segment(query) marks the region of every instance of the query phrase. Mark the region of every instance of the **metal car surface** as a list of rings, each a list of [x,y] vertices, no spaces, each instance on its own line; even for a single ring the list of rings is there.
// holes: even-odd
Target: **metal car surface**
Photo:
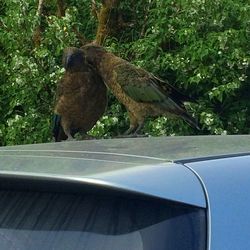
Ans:
[[[250,216],[248,212],[250,208],[250,202],[248,195],[250,188],[249,180],[250,174],[250,136],[244,135],[240,136],[208,136],[186,137],[163,137],[151,138],[98,140],[41,144],[6,147],[0,148],[0,189],[43,190],[59,190],[63,186],[65,190],[81,191],[89,188],[97,190],[118,190],[176,202],[206,209],[207,213],[207,249],[249,249],[250,243],[247,230],[250,225]]]
[[[208,211],[209,211],[209,236],[211,243],[210,249],[250,249],[249,226],[250,228],[250,217],[249,213],[250,209],[250,182],[250,154],[245,156],[233,157],[209,160],[189,163],[185,163],[185,165],[191,168],[198,175],[202,182],[206,191]]]

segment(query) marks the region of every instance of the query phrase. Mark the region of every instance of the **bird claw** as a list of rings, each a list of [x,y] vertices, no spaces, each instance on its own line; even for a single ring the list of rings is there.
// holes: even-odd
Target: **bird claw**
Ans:
[[[76,139],[72,137],[69,137],[65,140],[70,142],[71,141],[76,141]]]
[[[83,135],[82,136],[82,140],[90,140],[97,139],[95,137],[87,134]]]

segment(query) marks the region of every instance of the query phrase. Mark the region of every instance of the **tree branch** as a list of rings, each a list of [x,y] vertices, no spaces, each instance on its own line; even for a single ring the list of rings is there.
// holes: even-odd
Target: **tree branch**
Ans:
[[[43,11],[44,4],[44,0],[39,0],[37,12],[37,14],[36,12],[37,16],[41,16]]]
[[[44,0],[39,0],[38,5],[38,6],[36,14],[38,18],[38,22],[37,26],[34,31],[33,36],[33,40],[35,47],[38,47],[40,45],[42,37],[42,26],[41,28],[42,23],[41,21],[43,13],[44,5]]]
[[[97,18],[98,21],[99,19],[99,12],[97,8],[96,1],[94,0],[90,1],[92,2],[91,7],[92,15]]]

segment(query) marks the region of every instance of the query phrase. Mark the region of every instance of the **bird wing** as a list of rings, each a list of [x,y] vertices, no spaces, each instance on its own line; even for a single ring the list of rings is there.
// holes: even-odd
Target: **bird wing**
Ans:
[[[165,96],[150,77],[151,76],[144,71],[144,70],[137,68],[132,65],[126,63],[124,64],[118,65],[114,70],[116,78],[115,81],[120,85],[127,95],[131,97],[133,99],[138,102],[158,102],[162,101],[165,97]]]
[[[114,69],[116,81],[122,88],[123,90],[129,97],[138,102],[143,102],[147,103],[158,104],[163,107],[172,109],[179,108],[177,109],[183,108],[183,103],[184,99],[189,99],[187,97],[176,90],[173,86],[168,83],[163,81],[146,71],[142,69],[136,67],[128,63],[119,65]]]

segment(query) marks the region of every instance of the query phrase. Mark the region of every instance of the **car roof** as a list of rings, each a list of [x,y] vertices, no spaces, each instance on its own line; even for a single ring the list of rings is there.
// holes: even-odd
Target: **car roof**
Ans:
[[[96,159],[108,157],[108,159],[116,161],[117,158],[122,161],[124,159],[131,164],[139,162],[144,163],[164,161],[174,161],[186,159],[196,159],[224,155],[247,153],[250,153],[250,135],[224,135],[222,136],[217,135],[213,136],[168,136],[155,137],[133,138],[106,139],[96,140],[74,141],[68,141],[57,143],[32,144],[4,147],[0,147],[0,154],[6,154],[14,152],[14,154],[18,153],[23,154],[32,152],[36,155],[41,155],[49,152],[55,156],[59,156],[63,154],[74,157],[86,158],[90,157]]]
[[[248,154],[250,151],[250,136],[246,135],[240,136],[203,136],[169,137],[131,138],[80,141],[26,145],[3,147],[0,148],[0,177],[17,178],[39,180],[47,180],[80,183],[84,185],[92,185],[112,188],[145,194],[152,196],[176,201],[202,207],[206,207],[206,200],[203,188],[198,177],[188,168],[184,164],[188,162],[199,161],[212,157],[224,155],[229,155]]]

